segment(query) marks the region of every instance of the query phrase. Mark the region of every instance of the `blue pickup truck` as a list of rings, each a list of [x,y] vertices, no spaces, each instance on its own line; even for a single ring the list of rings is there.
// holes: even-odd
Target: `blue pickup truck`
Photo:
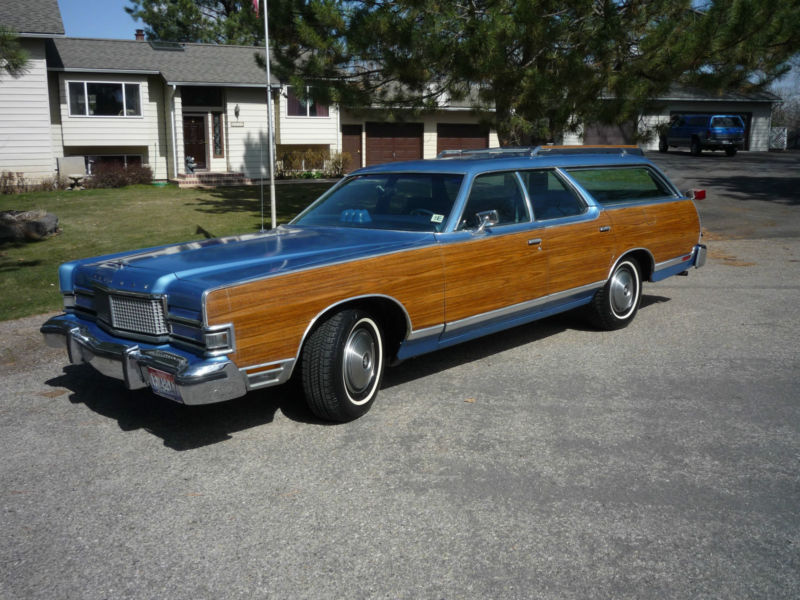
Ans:
[[[724,150],[728,156],[734,156],[739,150],[744,148],[745,125],[738,115],[713,115],[687,114],[685,115],[675,115],[670,122],[668,128],[660,135],[659,146],[659,152],[667,152],[668,148],[688,147],[691,154],[697,156],[704,150]]]

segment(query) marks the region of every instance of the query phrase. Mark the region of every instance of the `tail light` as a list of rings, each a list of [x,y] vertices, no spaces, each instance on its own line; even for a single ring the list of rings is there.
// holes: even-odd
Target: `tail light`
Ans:
[[[703,189],[691,189],[687,194],[690,199],[695,200],[704,200],[706,197],[706,191]]]

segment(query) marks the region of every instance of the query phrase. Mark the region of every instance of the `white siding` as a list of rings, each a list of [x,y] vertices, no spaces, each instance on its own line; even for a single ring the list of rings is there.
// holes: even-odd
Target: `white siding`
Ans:
[[[247,178],[260,178],[268,176],[268,141],[267,112],[264,88],[228,88],[226,93],[227,133],[227,142],[226,155],[230,170],[234,172],[242,172]],[[238,121],[235,116],[235,105],[239,105],[240,111]]]
[[[17,78],[12,77],[0,69],[0,171],[22,172],[29,181],[55,176],[55,161],[52,148],[52,134],[50,122],[47,75],[43,40],[23,40],[21,42],[22,47],[29,52],[30,58],[26,72]]]
[[[278,97],[276,113],[279,119],[279,125],[276,136],[276,144],[287,145],[329,145],[334,152],[339,142],[339,118],[337,106],[329,106],[329,117],[306,117],[288,116],[287,111],[287,104],[286,97],[281,93]]]
[[[137,153],[143,155],[143,162],[150,165],[157,180],[167,178],[167,135],[171,133],[168,110],[163,93],[163,85],[157,77],[133,75],[108,75],[93,73],[61,73],[59,77],[59,87],[61,130],[65,154],[114,153],[121,147],[137,149]],[[142,116],[133,117],[97,116],[70,116],[68,101],[68,85],[69,81],[82,81],[136,83],[140,86]]]

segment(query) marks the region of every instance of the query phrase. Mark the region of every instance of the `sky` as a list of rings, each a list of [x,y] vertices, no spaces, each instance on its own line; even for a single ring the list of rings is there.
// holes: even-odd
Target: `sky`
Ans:
[[[127,0],[58,0],[66,35],[70,37],[80,37],[122,39],[134,39],[135,29],[144,27],[141,22],[137,22],[124,11],[124,7],[130,5]]]

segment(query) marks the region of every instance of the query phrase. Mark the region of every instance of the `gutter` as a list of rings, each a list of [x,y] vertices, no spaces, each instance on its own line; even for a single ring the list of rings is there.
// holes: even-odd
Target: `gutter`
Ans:
[[[172,131],[173,153],[173,160],[174,176],[177,180],[178,176],[177,146],[175,111],[175,105],[176,85],[172,84],[171,111],[171,125]]]

